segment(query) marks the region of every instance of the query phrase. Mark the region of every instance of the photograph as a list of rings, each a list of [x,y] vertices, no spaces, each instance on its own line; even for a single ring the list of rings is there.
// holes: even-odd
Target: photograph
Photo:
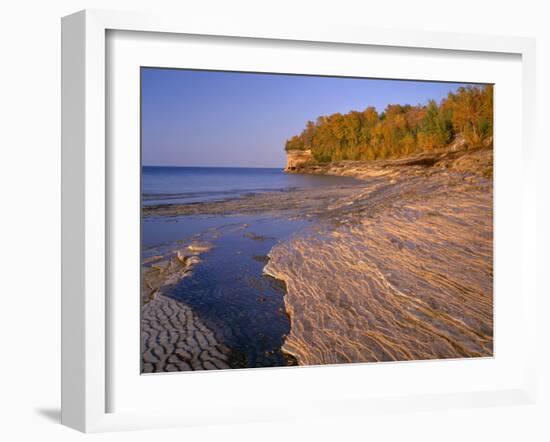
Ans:
[[[224,71],[141,66],[140,71],[141,223],[140,302],[141,374],[155,373],[473,358],[494,357],[493,326],[493,84],[404,79],[350,77],[285,73]]]

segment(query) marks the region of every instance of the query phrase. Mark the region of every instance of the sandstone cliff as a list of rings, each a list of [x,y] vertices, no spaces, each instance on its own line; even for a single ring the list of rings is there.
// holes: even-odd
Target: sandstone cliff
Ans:
[[[292,172],[297,171],[303,168],[307,165],[312,161],[312,155],[311,150],[288,150],[287,153],[287,164],[285,170],[287,172]]]

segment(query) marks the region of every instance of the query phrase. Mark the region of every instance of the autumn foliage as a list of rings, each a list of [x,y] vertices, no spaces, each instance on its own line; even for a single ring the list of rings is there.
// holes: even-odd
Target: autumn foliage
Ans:
[[[395,158],[419,152],[430,151],[447,145],[460,133],[469,147],[481,146],[486,139],[493,134],[493,86],[481,86],[462,87],[450,94],[438,104],[433,99],[426,105],[413,106],[396,104],[388,105],[382,113],[378,113],[374,107],[368,107],[363,111],[352,111],[344,115],[339,113],[319,117],[316,122],[309,121],[301,134],[293,137],[286,142],[285,150],[305,150],[310,149],[315,160],[321,162],[345,160],[367,160]]]

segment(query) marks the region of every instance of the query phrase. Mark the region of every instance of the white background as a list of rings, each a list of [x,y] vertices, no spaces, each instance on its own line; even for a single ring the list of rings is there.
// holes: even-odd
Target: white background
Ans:
[[[0,363],[0,437],[5,440],[80,440],[87,437],[59,425],[59,408],[60,214],[60,34],[59,17],[85,7],[147,10],[151,2],[118,0],[59,1],[43,2],[23,0],[2,5],[0,12],[0,38],[2,67],[0,71],[0,134],[2,157],[0,180],[2,195],[2,225],[0,230],[2,301]],[[361,439],[384,440],[545,440],[549,438],[550,395],[548,378],[550,371],[547,311],[550,307],[547,282],[542,279],[548,265],[548,234],[543,232],[544,225],[549,226],[548,192],[539,194],[539,296],[540,397],[537,405],[530,406],[369,416],[363,419],[339,419],[324,421],[269,423],[255,425],[138,432],[87,436],[99,440],[144,440],[170,438],[206,441],[213,440],[340,440]],[[232,15],[246,16],[253,20],[341,23],[379,27],[536,36],[538,40],[538,106],[539,148],[537,165],[541,190],[549,185],[549,147],[545,137],[550,99],[548,84],[543,80],[550,79],[550,42],[549,15],[540,1],[488,2],[461,0],[454,5],[437,1],[408,1],[374,2],[341,0],[337,2],[307,1],[215,1],[193,2],[156,0],[154,11],[166,8],[175,13],[205,15],[217,20],[231,19]]]
[[[116,31],[110,34],[108,59],[112,61],[108,69],[110,122],[109,148],[110,180],[110,287],[111,346],[109,411],[119,413],[125,411],[153,411],[178,409],[181,414],[188,417],[205,413],[215,419],[229,410],[224,400],[244,414],[266,410],[266,415],[273,415],[273,409],[287,405],[291,393],[295,407],[315,408],[318,401],[337,400],[341,402],[343,398],[372,398],[499,390],[521,388],[525,353],[525,328],[518,327],[521,286],[521,274],[515,270],[521,266],[521,247],[519,235],[521,195],[514,179],[517,175],[521,131],[516,122],[520,116],[522,79],[519,56],[432,51],[356,46],[342,50],[341,46],[304,43],[277,43],[243,39],[228,43],[226,39],[177,37],[163,34]],[[139,288],[140,272],[140,159],[139,145],[140,125],[139,102],[140,66],[150,66],[296,73],[387,78],[414,78],[485,83],[495,82],[495,138],[497,142],[495,156],[495,244],[498,251],[495,255],[495,358],[446,361],[429,361],[389,364],[356,364],[344,366],[281,370],[234,370],[212,373],[187,373],[179,375],[139,376],[140,314]],[[194,399],[181,402],[182,394]]]

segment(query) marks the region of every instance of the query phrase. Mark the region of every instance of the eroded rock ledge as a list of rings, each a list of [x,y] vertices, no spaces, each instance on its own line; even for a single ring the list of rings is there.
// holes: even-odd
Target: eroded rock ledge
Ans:
[[[310,163],[312,160],[312,155],[311,150],[288,150],[287,153],[287,164],[284,171],[291,172],[299,170]]]
[[[430,174],[444,169],[459,172],[478,175],[487,178],[492,178],[493,156],[492,140],[490,138],[485,147],[469,149],[462,145],[452,145],[446,148],[418,154],[401,159],[366,161],[343,161],[324,163],[316,163],[311,160],[301,163],[294,163],[293,169],[285,168],[286,173],[318,174],[323,175],[349,176],[364,179],[378,176],[399,175],[414,175],[425,173]],[[287,160],[291,163],[291,156],[289,152]]]
[[[493,355],[493,219],[492,148],[473,150],[436,152],[396,161],[358,162],[341,162],[302,168],[308,173],[355,176],[366,180],[363,191],[341,199],[326,209],[321,221],[305,232],[272,248],[265,272],[286,282],[285,305],[291,319],[291,330],[282,349],[297,358],[300,365],[489,356]]]
[[[142,372],[145,373],[230,368],[230,350],[218,340],[213,331],[208,328],[187,305],[170,297],[170,290],[182,279],[188,276],[200,261],[200,255],[208,251],[213,246],[208,243],[193,242],[179,249],[167,251],[162,255],[153,256],[145,260],[142,270],[141,350],[142,354]]]

